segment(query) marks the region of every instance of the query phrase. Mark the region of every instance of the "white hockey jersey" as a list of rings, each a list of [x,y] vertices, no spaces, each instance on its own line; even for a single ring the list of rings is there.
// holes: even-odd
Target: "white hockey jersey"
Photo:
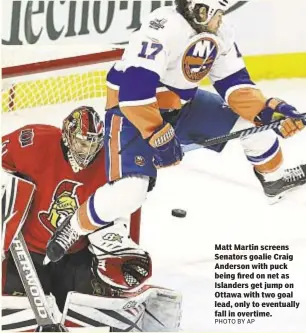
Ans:
[[[161,7],[150,14],[139,31],[133,33],[121,60],[117,62],[108,74],[107,79],[108,94],[107,103],[107,109],[119,104],[122,113],[140,130],[144,138],[149,137],[156,128],[162,124],[160,109],[179,109],[187,102],[193,98],[203,78],[208,76],[221,96],[229,103],[233,110],[250,120],[254,119],[264,106],[265,100],[250,78],[241,55],[234,41],[234,35],[231,26],[223,22],[219,29],[218,34],[205,33],[197,34],[181,14],[177,12],[175,7]],[[238,94],[233,93],[240,90]],[[231,94],[235,98],[230,98]]]

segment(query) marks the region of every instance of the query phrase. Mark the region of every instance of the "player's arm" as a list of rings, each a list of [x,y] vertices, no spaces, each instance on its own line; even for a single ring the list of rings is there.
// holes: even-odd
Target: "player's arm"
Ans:
[[[216,61],[210,74],[210,78],[219,94],[220,94],[234,111],[242,117],[257,124],[267,124],[275,120],[288,118],[282,124],[279,129],[280,133],[283,137],[291,136],[304,127],[300,113],[297,112],[296,108],[277,98],[272,97],[266,98],[261,91],[252,80],[246,67],[244,61],[236,43],[231,42],[229,48]]]
[[[164,122],[161,116],[156,96],[156,92],[160,80],[166,69],[168,60],[167,39],[164,34],[164,31],[154,29],[144,25],[141,30],[133,36],[124,54],[123,59],[124,69],[120,71],[120,67],[116,66],[109,72],[107,79],[107,83],[109,87],[116,87],[116,77],[120,75],[120,89],[118,95],[120,110],[124,115],[139,131],[141,135],[154,149],[156,153],[154,158],[154,162],[157,167],[163,167],[178,163],[182,158],[182,152],[173,128],[169,123]]]
[[[11,242],[16,234],[21,228],[27,217],[31,204],[35,189],[35,185],[29,181],[30,177],[26,174],[27,164],[31,159],[32,154],[28,151],[33,147],[34,133],[34,129],[22,128],[2,137],[2,179],[1,190],[3,226],[2,235],[2,247],[6,253],[8,250]]]
[[[2,168],[6,171],[24,179],[31,180],[30,171],[35,168],[37,161],[39,153],[39,146],[35,125],[33,126],[29,125],[21,128],[2,137]],[[44,151],[40,151],[41,155]]]
[[[14,154],[13,149],[14,151],[14,137],[13,133],[2,137],[2,168],[8,172],[17,172],[17,168],[14,159]]]

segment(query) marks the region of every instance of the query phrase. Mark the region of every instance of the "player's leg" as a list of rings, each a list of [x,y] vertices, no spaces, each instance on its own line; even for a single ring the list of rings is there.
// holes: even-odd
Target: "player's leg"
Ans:
[[[241,143],[244,149],[247,158],[253,166],[255,174],[263,187],[265,193],[268,198],[270,203],[275,203],[281,199],[286,193],[294,188],[306,184],[306,164],[302,164],[295,167],[286,169],[284,167],[284,158],[279,139],[277,135],[273,130],[269,130],[241,139]],[[252,126],[250,123],[240,118],[237,128],[238,130]]]
[[[224,102],[222,98],[217,94],[202,90],[198,90],[195,97],[191,102],[184,106],[180,112],[178,119],[175,125],[175,131],[182,145],[186,145],[194,143],[197,139],[212,138],[227,134],[230,132],[239,118],[239,116],[232,111]],[[226,143],[216,145],[207,147],[209,149],[220,152],[225,148]],[[169,115],[165,114],[166,117],[171,117],[171,111]]]
[[[2,312],[1,319],[1,332],[3,331],[26,332],[41,331],[42,327],[38,328],[36,319],[27,296],[18,296],[2,295],[1,302],[1,308]],[[52,312],[56,307],[55,300],[53,296],[46,296],[48,307]],[[49,332],[58,332],[62,331],[60,325],[54,323],[52,331],[50,327],[45,331]]]
[[[48,246],[47,253],[48,257],[53,261],[59,260],[67,251],[80,235],[85,235],[105,226],[119,218],[128,216],[141,207],[146,198],[149,187],[149,178],[156,178],[156,169],[152,163],[153,155],[153,149],[141,136],[137,129],[122,115],[119,108],[110,110],[106,113],[105,124],[105,149],[106,171],[109,183],[98,189],[96,191],[76,212],[69,221],[64,222],[56,231]]]
[[[86,291],[84,288],[79,290],[80,292],[91,293],[90,286],[91,288],[91,272],[90,270],[93,257],[92,253],[86,248],[78,252],[70,254],[68,254],[62,258],[59,262],[55,263],[49,263],[52,285],[51,287],[52,293],[55,297],[58,308],[62,312],[65,304],[67,295],[69,291],[77,290],[76,284],[81,285],[85,284],[87,288]]]
[[[261,183],[265,193],[270,199],[272,203],[276,201],[280,198],[290,189],[306,183],[306,165],[300,165],[293,169],[283,170],[283,156],[279,140],[277,134],[271,130],[249,136],[241,140],[246,157],[254,168],[255,174]],[[178,137],[182,144],[191,144],[196,136],[210,138],[227,134],[231,131],[234,131],[250,127],[255,125],[237,116],[228,106],[224,105],[222,98],[215,94],[199,89],[193,101],[184,107],[176,126],[176,132]],[[224,148],[225,144],[207,147],[219,152]]]
[[[13,259],[9,252],[2,263],[2,311],[1,330],[27,331],[36,329],[37,325],[34,313],[30,305]],[[39,254],[31,253],[31,257],[43,288],[46,295],[50,295],[51,285],[49,268],[42,265],[43,257],[45,256]],[[54,299],[50,296],[46,296],[50,311],[52,312],[55,308]]]
[[[149,187],[149,177],[155,178],[157,173],[152,161],[153,154],[152,149],[147,142],[143,140],[139,132],[121,113],[119,107],[106,112],[105,123],[105,171],[107,174],[108,184],[98,189],[87,201],[87,206],[85,210],[85,204],[79,209],[78,216],[78,225],[86,233],[96,230],[119,218],[127,216],[140,208],[146,198]]]

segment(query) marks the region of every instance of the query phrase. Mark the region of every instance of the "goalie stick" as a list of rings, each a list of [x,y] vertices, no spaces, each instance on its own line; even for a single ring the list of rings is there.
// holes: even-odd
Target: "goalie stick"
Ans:
[[[26,293],[35,316],[38,326],[52,325],[54,322],[50,313],[46,298],[35,268],[23,236],[21,230],[14,239],[11,244],[10,250],[18,271]]]
[[[2,175],[2,189],[1,193],[2,211],[2,237],[1,242],[3,254],[10,250],[30,304],[38,325],[41,326],[54,324],[50,313],[48,304],[42,287],[21,230],[24,224],[33,199],[35,188],[34,184],[10,173],[4,172]]]
[[[183,151],[186,152],[193,150],[210,146],[219,144],[238,138],[242,138],[247,136],[265,131],[272,129],[277,129],[281,123],[284,119],[269,123],[258,127],[252,127],[224,135],[218,137],[207,139],[194,133],[189,133],[189,136],[195,143],[183,146]],[[301,119],[306,125],[306,113],[301,115]]]

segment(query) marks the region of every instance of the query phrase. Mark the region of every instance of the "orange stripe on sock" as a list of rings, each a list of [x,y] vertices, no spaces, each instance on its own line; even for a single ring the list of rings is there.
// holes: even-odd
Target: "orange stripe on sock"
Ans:
[[[278,153],[269,161],[264,164],[260,165],[255,165],[255,168],[258,172],[263,173],[267,173],[272,172],[278,169],[282,163],[283,161],[283,155],[281,149],[280,149]]]
[[[112,119],[111,128],[111,136],[109,145],[110,157],[110,181],[113,181],[121,178],[121,158],[119,154],[120,148],[120,137],[121,123],[122,119],[121,117],[117,115],[113,115]]]

